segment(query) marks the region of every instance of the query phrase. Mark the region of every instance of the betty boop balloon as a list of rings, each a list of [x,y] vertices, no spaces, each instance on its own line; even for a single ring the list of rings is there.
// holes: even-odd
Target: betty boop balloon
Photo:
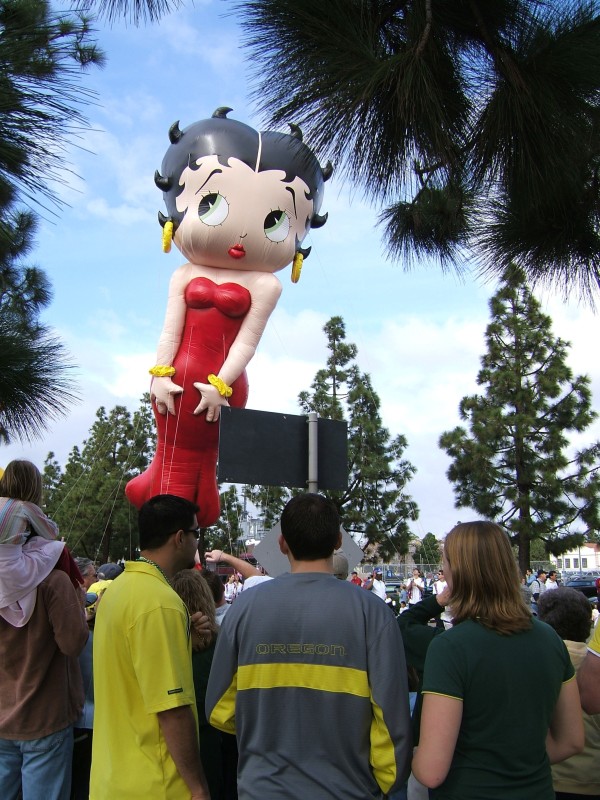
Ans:
[[[154,180],[163,193],[168,215],[158,214],[163,230],[163,248],[168,251],[172,241],[188,261],[174,272],[170,284],[165,321],[158,345],[156,364],[152,369],[151,394],[157,427],[157,449],[148,470],[128,483],[125,494],[137,508],[155,494],[172,493],[199,504],[198,524],[203,527],[214,524],[220,511],[216,472],[218,449],[218,421],[221,405],[244,407],[249,393],[245,369],[255,352],[267,322],[281,294],[282,285],[274,273],[292,263],[292,281],[298,281],[303,260],[311,252],[300,245],[310,229],[324,225],[328,215],[320,215],[324,182],[332,175],[330,163],[323,169],[310,149],[302,141],[301,129],[291,125],[291,133],[259,132],[241,122],[226,118],[231,109],[219,108],[212,117],[195,123],[181,131],[177,122],[169,130],[170,145]]]

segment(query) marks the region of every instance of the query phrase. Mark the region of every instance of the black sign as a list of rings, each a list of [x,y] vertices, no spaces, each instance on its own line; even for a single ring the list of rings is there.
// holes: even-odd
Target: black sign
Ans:
[[[295,487],[307,487],[308,477],[308,417],[225,407],[221,409],[218,473],[218,482]],[[318,489],[344,490],[348,484],[347,422],[318,419]]]

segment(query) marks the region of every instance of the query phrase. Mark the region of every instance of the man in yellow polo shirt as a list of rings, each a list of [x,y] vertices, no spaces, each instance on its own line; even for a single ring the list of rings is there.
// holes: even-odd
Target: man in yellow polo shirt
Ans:
[[[594,630],[593,635],[588,645],[588,651],[577,674],[577,679],[581,697],[581,704],[584,711],[589,714],[596,714],[600,713],[600,624],[597,624]]]
[[[126,563],[125,571],[104,595],[97,611],[94,640],[94,679],[95,701],[90,800],[125,800],[144,797],[154,800],[208,800],[209,794],[199,755],[195,699],[191,662],[190,623],[186,607],[168,583],[170,579],[179,570],[193,567],[198,535],[195,504],[173,495],[158,495],[140,507],[138,520],[141,555],[139,561]]]

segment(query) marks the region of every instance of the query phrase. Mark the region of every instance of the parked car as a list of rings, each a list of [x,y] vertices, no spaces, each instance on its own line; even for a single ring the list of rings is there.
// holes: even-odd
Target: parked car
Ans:
[[[566,587],[573,588],[582,592],[587,598],[597,598],[600,585],[600,578],[592,577],[573,577],[563,581],[562,585]]]
[[[392,602],[391,604],[394,609],[395,613],[397,613],[399,608],[399,591],[401,587],[401,582],[395,581],[386,581],[386,595]]]

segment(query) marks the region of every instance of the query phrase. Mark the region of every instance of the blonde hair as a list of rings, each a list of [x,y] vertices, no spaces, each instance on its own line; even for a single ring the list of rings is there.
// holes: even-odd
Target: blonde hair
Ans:
[[[210,630],[208,634],[200,635],[192,628],[192,650],[197,651],[205,650],[212,644],[218,632],[218,627],[215,616],[215,605],[211,589],[199,571],[194,569],[187,569],[176,573],[171,582],[173,588],[183,601],[191,615],[199,611],[208,617]]]
[[[449,601],[456,625],[471,618],[488,628],[506,635],[529,629],[531,625],[531,613],[522,596],[518,568],[506,532],[497,524],[486,521],[476,521],[456,525],[447,536],[444,545],[444,554],[451,568],[451,596]]]
[[[0,496],[30,502],[42,506],[42,477],[40,471],[32,462],[25,460],[12,460],[6,467],[0,482]]]

